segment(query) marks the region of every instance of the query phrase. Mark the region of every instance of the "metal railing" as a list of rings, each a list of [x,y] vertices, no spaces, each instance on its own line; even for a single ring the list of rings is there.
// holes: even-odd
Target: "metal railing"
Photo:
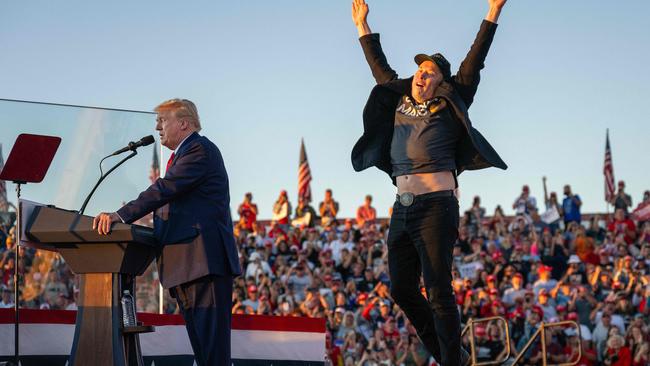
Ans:
[[[501,365],[509,359],[511,353],[509,329],[507,321],[502,316],[494,316],[485,318],[475,319],[470,318],[468,322],[461,333],[461,339],[469,330],[470,338],[470,347],[471,365],[476,366]],[[488,361],[478,363],[476,359],[476,349],[474,333],[474,324],[495,321],[495,320],[504,324],[506,340],[505,338],[506,355],[502,360]]]
[[[541,337],[542,365],[547,366],[551,365],[556,366],[572,366],[577,364],[582,357],[582,345],[578,344],[578,357],[572,362],[556,364],[550,364],[547,362],[546,341],[546,329],[552,327],[568,325],[575,326],[578,338],[581,339],[581,330],[579,325],[574,321],[562,321],[560,322],[548,323],[541,322],[540,326],[524,346],[523,349],[518,351],[518,355],[512,363],[513,366],[518,363],[525,353],[531,346],[537,337]]]
[[[511,351],[511,345],[508,323],[503,317],[497,316],[477,319],[470,318],[466,325],[461,332],[461,339],[469,330],[470,340],[470,346],[471,366],[501,365],[505,364],[510,359]],[[477,362],[476,347],[474,336],[474,324],[481,323],[490,322],[493,321],[503,322],[505,330],[506,354],[502,359],[493,361]],[[515,359],[507,364],[512,365],[517,364],[536,339],[540,337],[542,356],[542,366],[573,366],[577,364],[582,356],[582,347],[580,343],[578,346],[578,354],[575,360],[571,362],[558,364],[548,364],[547,357],[546,332],[547,328],[570,325],[575,328],[577,333],[578,339],[581,339],[581,330],[579,325],[574,321],[560,321],[562,322],[547,323],[541,322],[539,327],[524,346],[521,350],[517,350],[517,355]]]

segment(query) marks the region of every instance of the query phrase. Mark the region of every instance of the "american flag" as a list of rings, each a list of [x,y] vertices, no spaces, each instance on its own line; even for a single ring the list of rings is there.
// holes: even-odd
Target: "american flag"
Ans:
[[[0,180],[0,212],[7,212],[9,207],[7,198],[6,183],[4,180]],[[0,143],[0,173],[4,167],[4,160],[2,152],[2,146]]]
[[[306,152],[304,144],[304,140],[301,140],[301,144],[299,164],[298,177],[298,198],[303,198],[307,202],[311,202],[311,190],[310,186],[311,178],[311,174]]]
[[[609,136],[608,130],[607,129],[606,138],[606,146],[604,162],[604,172],[603,170],[605,181],[604,180],[605,192],[605,198],[607,202],[611,201],[615,194],[615,183],[611,151],[610,147]]]
[[[153,152],[153,156],[152,163],[149,175],[149,178],[152,185],[160,176],[160,166],[158,154],[158,148],[157,144],[154,144]]]

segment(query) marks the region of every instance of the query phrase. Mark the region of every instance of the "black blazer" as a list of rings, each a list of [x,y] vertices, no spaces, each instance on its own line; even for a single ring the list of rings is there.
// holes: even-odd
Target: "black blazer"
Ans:
[[[412,77],[407,79],[398,79],[397,73],[390,67],[382,50],[378,34],[370,34],[360,38],[365,57],[378,84],[372,90],[363,112],[364,132],[353,148],[351,157],[353,166],[356,171],[361,171],[374,165],[388,174],[393,180],[390,150],[393,132],[395,111],[402,95],[411,95]],[[496,30],[497,24],[484,20],[469,52],[461,64],[458,72],[450,80],[442,82],[435,92],[434,97],[444,98],[452,108],[453,115],[464,127],[466,133],[461,137],[456,153],[457,175],[466,170],[476,170],[493,166],[507,170],[507,166],[487,141],[472,125],[468,115],[468,109],[472,102],[480,80],[480,73]]]
[[[160,279],[163,286],[169,288],[211,274],[215,275],[234,276],[241,274],[229,205],[229,185],[228,178],[220,151],[211,141],[195,132],[186,139],[180,147],[164,177],[157,180],[134,200],[128,203],[118,210],[118,214],[125,222],[130,223],[152,211],[156,210],[154,218],[154,232],[161,246],[157,261]]]

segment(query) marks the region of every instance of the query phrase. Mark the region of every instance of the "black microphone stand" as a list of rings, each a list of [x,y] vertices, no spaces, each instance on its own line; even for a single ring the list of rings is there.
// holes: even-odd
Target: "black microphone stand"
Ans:
[[[79,212],[81,216],[84,212],[86,207],[91,197],[94,193],[103,180],[113,171],[125,162],[130,159],[137,155],[137,150],[133,149],[131,154],[130,154],[119,162],[113,167],[105,173],[101,175],[100,179],[98,181],[95,185],[92,190],[86,198]],[[103,159],[114,155],[111,154]]]
[[[16,242],[14,245],[14,268],[14,311],[15,315],[14,324],[14,361],[16,366],[20,366],[19,345],[19,278],[19,248],[21,244],[22,237],[21,233],[22,227],[21,223],[22,217],[22,206],[20,202],[21,192],[21,184],[27,184],[23,181],[13,181],[16,185],[17,200],[18,200],[16,220],[16,232],[15,230]]]

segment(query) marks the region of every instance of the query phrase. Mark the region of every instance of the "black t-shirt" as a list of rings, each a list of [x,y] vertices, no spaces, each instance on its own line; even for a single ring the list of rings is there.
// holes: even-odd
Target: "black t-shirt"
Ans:
[[[462,126],[453,117],[444,99],[435,98],[422,104],[417,104],[407,96],[403,96],[396,110],[393,135],[391,145],[391,161],[393,168],[393,177],[409,174],[448,171],[456,170],[455,158],[457,145],[462,133]]]

